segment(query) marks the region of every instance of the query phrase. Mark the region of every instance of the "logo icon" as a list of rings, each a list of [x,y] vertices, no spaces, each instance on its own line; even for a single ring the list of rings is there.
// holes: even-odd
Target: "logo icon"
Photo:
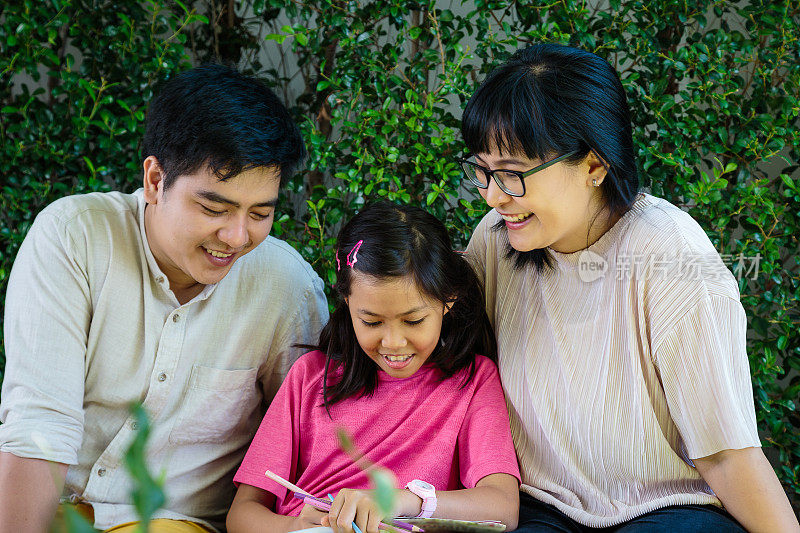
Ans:
[[[598,254],[587,249],[581,252],[578,261],[578,275],[583,282],[590,283],[604,276],[608,268],[608,263],[603,257]]]

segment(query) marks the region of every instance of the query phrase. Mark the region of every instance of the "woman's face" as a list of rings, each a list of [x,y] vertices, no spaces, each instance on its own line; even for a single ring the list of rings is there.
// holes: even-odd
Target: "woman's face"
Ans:
[[[604,202],[599,187],[607,172],[592,152],[577,165],[570,165],[562,161],[524,178],[526,191],[523,197],[514,197],[502,191],[494,180],[490,180],[488,189],[478,189],[485,201],[503,217],[511,246],[518,251],[528,251],[549,247],[558,252],[571,253],[585,248],[596,240],[608,227],[603,227],[598,235],[594,235],[598,230],[591,225],[594,218],[599,222],[607,220],[602,215]],[[503,169],[525,172],[547,161],[528,159],[525,155],[502,153],[496,150],[490,152],[475,154],[475,162],[491,170]],[[591,182],[595,179],[597,187]]]

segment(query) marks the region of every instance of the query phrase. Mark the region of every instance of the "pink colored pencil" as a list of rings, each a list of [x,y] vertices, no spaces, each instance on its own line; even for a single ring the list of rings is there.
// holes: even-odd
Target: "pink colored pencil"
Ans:
[[[276,474],[275,474],[268,469],[265,473],[266,476],[284,487],[294,492],[313,497],[310,493],[307,492]]]

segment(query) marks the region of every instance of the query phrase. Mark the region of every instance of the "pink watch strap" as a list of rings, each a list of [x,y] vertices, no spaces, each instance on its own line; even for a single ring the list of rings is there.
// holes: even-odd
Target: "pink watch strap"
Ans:
[[[434,497],[422,497],[423,501],[420,514],[416,518],[430,518],[433,514],[437,506],[437,499],[434,495]]]
[[[436,510],[437,504],[437,498],[433,486],[427,483],[417,480],[413,480],[406,485],[406,488],[422,499],[422,504],[420,513],[415,518],[430,518]]]

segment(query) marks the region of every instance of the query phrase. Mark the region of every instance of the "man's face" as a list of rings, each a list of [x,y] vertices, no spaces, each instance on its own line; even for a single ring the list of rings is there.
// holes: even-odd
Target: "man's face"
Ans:
[[[168,190],[164,191],[157,160],[145,161],[145,198],[148,203],[145,215],[145,227],[150,248],[159,266],[170,281],[170,287],[173,292],[190,291],[204,285],[217,283],[229,272],[234,262],[260,244],[270,232],[279,190],[280,170],[274,167],[260,167],[247,170],[226,181],[220,181],[206,166],[193,174],[179,176]]]

